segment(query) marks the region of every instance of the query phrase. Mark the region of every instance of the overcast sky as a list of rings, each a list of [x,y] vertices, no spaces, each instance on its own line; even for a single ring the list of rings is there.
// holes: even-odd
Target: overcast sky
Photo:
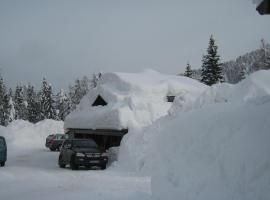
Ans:
[[[0,66],[2,75],[9,87],[13,87],[19,82],[25,83],[30,82],[39,88],[44,75],[55,88],[66,88],[68,84],[73,82],[75,78],[101,71],[104,72],[113,71],[136,72],[149,68],[170,74],[176,74],[183,71],[188,60],[193,68],[200,68],[202,55],[206,51],[210,35],[213,34],[218,46],[222,61],[227,61],[258,47],[261,37],[270,43],[270,16],[260,16],[256,11],[256,5],[250,0],[163,0],[90,0],[86,1],[78,0],[71,1],[65,0],[23,0],[0,0]]]

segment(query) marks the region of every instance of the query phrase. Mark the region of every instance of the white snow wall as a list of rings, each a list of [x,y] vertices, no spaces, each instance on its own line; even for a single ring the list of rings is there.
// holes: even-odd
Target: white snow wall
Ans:
[[[215,85],[208,90],[191,105],[187,100],[188,107],[182,104],[187,101],[182,101],[181,108],[189,109],[178,109],[169,116],[160,119],[149,128],[130,132],[124,139],[120,151],[118,166],[127,170],[132,167],[139,172],[152,176],[152,191],[155,199],[223,200],[231,199],[244,200],[252,200],[256,199],[269,200],[270,196],[270,107],[270,71],[259,71],[235,86],[226,84]]]

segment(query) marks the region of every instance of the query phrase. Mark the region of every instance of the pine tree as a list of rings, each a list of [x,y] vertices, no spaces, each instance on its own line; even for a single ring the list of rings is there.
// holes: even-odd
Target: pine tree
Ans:
[[[26,120],[28,119],[27,114],[27,102],[25,98],[24,100],[25,95],[23,89],[24,88],[20,85],[17,85],[16,88],[14,96],[14,101],[15,115],[15,119],[19,119]]]
[[[241,71],[239,73],[239,77],[240,81],[246,78],[246,72],[245,68],[241,68]]]
[[[210,86],[219,82],[223,82],[224,78],[223,78],[221,65],[220,61],[220,57],[217,52],[217,47],[215,44],[215,40],[214,40],[212,35],[211,35],[208,48],[207,51],[207,55],[204,55],[202,59],[202,78],[201,82],[202,82]]]
[[[9,115],[8,123],[12,122],[15,118],[15,110],[13,98],[12,91],[13,90],[9,89],[8,98],[9,99],[8,104],[8,114],[9,112],[8,117]]]
[[[57,109],[57,115],[59,120],[64,120],[66,116],[70,113],[71,109],[71,102],[69,97],[62,88],[59,93],[57,95],[56,105]]]
[[[102,73],[97,73],[99,74],[93,74],[92,79],[90,81],[90,87],[93,88],[97,87],[98,82],[100,79],[102,75]]]
[[[42,87],[40,96],[41,112],[41,120],[46,119],[56,119],[56,115],[55,102],[53,98],[52,88],[51,85],[48,84],[46,79],[44,78],[42,83]]]
[[[0,125],[5,126],[9,125],[8,124],[9,113],[8,112],[8,96],[6,92],[6,87],[4,83],[3,79],[0,75]]]
[[[184,75],[185,76],[191,78],[192,78],[192,72],[191,67],[188,61]]]
[[[37,96],[34,90],[34,86],[28,84],[27,90],[26,95],[27,93],[27,109],[28,121],[34,123],[38,122],[39,118],[39,111],[37,99]]]
[[[73,86],[69,86],[69,94],[71,102],[71,110],[74,110],[76,107],[80,102],[83,96],[85,96],[88,92],[90,87],[92,87],[93,82],[90,82],[93,80],[89,80],[85,75],[82,80],[78,79],[75,80],[75,85]]]

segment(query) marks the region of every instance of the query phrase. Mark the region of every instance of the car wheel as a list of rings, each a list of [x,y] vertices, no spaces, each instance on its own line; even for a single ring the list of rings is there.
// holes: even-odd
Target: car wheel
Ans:
[[[102,165],[101,164],[101,169],[104,170],[106,169],[106,164]]]
[[[1,162],[0,165],[1,167],[5,166],[5,162]]]
[[[62,156],[59,156],[58,163],[59,167],[61,168],[65,168],[65,164],[63,163]]]
[[[55,151],[57,149],[53,148],[50,148],[51,151]]]
[[[73,170],[78,170],[78,165],[75,164],[75,158],[74,155],[71,159],[70,164],[70,168]]]

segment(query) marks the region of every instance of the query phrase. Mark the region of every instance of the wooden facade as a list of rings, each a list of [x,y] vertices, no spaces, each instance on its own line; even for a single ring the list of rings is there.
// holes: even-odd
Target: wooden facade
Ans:
[[[264,0],[257,6],[256,10],[260,13],[259,14],[263,15],[268,14],[270,14],[270,0]]]
[[[111,129],[95,129],[97,130],[91,129],[79,129],[71,128],[73,129],[68,129],[65,133],[69,135],[69,138],[81,139],[84,138],[90,138],[94,140],[101,148],[107,149],[111,147],[118,146],[120,146],[121,141],[123,137],[128,131],[128,129],[117,130]]]

